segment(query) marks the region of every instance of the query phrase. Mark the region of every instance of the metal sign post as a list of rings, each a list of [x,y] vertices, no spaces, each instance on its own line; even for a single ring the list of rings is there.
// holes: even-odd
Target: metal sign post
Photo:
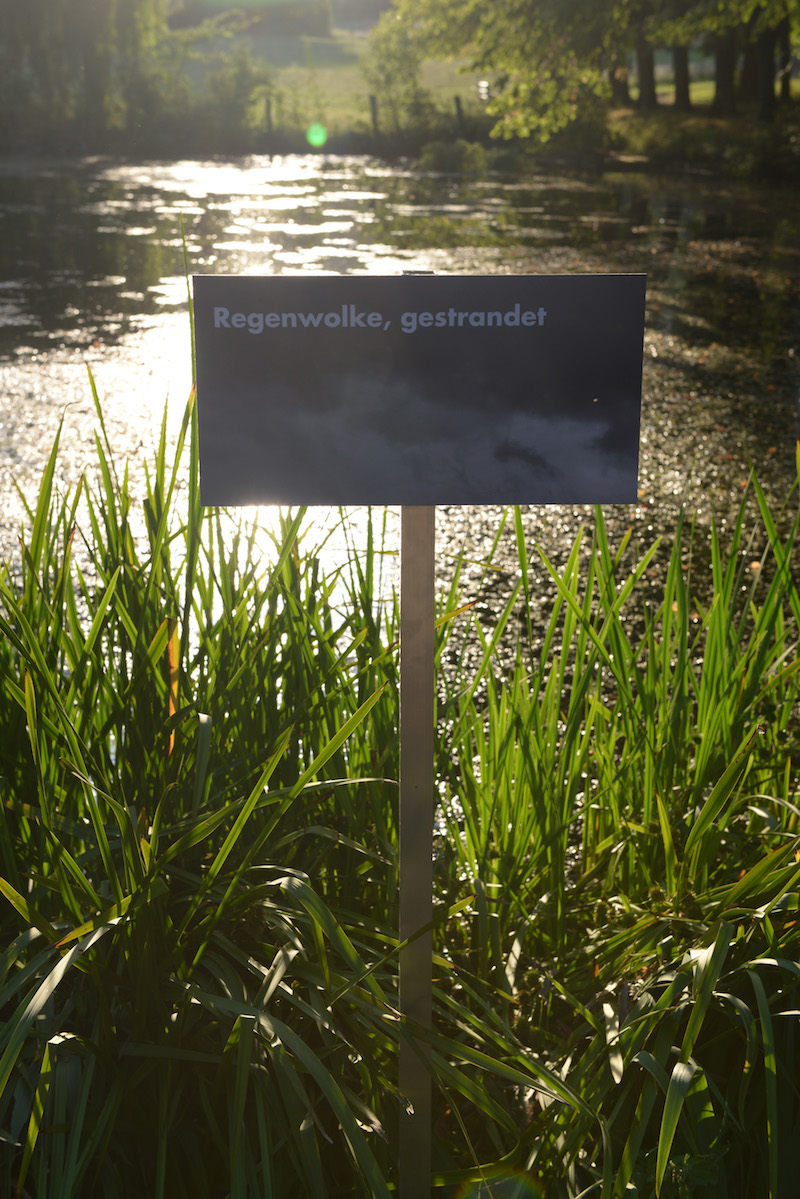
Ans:
[[[401,1015],[423,1028],[432,1027],[432,934],[430,929],[419,934],[432,920],[432,860],[434,781],[434,649],[435,615],[434,582],[435,512],[434,506],[403,506],[401,512],[400,687],[400,745],[399,930],[401,942],[411,940],[399,955],[399,1000]],[[414,1040],[400,1042],[399,1087],[409,1106],[401,1111],[399,1135],[399,1199],[427,1199],[431,1193],[431,1082],[428,1046]]]

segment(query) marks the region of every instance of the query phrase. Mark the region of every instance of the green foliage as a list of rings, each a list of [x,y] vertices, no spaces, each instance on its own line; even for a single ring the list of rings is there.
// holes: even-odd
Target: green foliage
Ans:
[[[141,82],[152,70],[153,55],[166,33],[166,0],[38,0],[25,5],[3,4],[0,8],[0,73],[6,138],[38,142],[44,134],[59,142],[75,127],[89,141],[110,129],[131,125],[137,118]]]
[[[120,1196],[133,1189],[155,1196],[386,1194],[396,1153],[398,1041],[408,1034],[396,1018],[396,851],[395,610],[375,608],[382,544],[370,527],[365,558],[353,558],[349,572],[328,579],[303,541],[302,512],[284,516],[268,560],[257,550],[256,531],[199,508],[193,407],[182,429],[174,468],[167,469],[165,431],[144,499],[142,539],[136,540],[127,471],[118,477],[101,422],[97,443],[99,485],[61,500],[55,493],[56,442],[26,534],[19,577],[5,569],[0,584],[0,822],[2,920],[0,1074],[0,1171],[8,1194]],[[441,1095],[462,1096],[497,1133],[489,1152],[516,1130],[485,1077],[571,1094],[540,1062],[519,1060],[499,1019],[443,1020],[432,1052]],[[459,1126],[442,1134],[449,1155],[470,1175]],[[182,448],[189,440],[189,487],[183,490]]]
[[[756,125],[742,116],[712,121],[695,115],[683,116],[676,114],[626,114],[610,122],[609,134],[630,153],[645,155],[655,170],[684,169],[688,166],[707,171],[712,170],[723,177],[766,181],[771,179],[789,181],[800,177],[800,109],[795,105],[780,112],[774,126],[767,129]]]
[[[479,0],[399,0],[392,18],[421,41],[428,54],[463,56],[471,70],[480,71],[491,84],[491,98],[486,111],[495,118],[494,136],[546,142],[579,119],[600,129],[599,115],[605,110],[611,93],[610,80],[633,50],[687,45],[701,37],[712,39],[734,30],[744,44],[754,45],[762,33],[774,30],[781,21],[800,17],[797,0],[740,0],[730,5],[712,0],[619,0],[602,6],[594,0],[540,0],[535,5],[521,0],[495,0],[490,5]],[[762,88],[774,88],[771,71]]]
[[[500,0],[489,7],[466,0],[448,0],[434,5],[425,0],[402,0],[391,19],[396,25],[405,26],[429,53],[465,54],[471,69],[485,73],[492,83],[492,98],[486,110],[497,119],[493,133],[507,138],[532,136],[544,142],[575,119],[581,102],[591,95],[604,92],[605,84],[586,30],[596,26],[596,16],[575,24],[575,0],[559,5],[520,6],[516,0]],[[570,37],[580,27],[579,40]]]
[[[460,138],[453,141],[440,141],[428,143],[424,146],[419,162],[420,169],[425,170],[464,174],[482,174],[486,171],[488,159],[487,150],[479,143]]]
[[[800,0],[618,0],[605,6],[590,0],[403,0],[384,11],[369,40],[360,32],[331,36],[329,0],[287,3],[208,4],[190,0],[179,7],[160,0],[4,0],[0,5],[0,148],[185,154],[303,148],[305,126],[320,117],[333,138],[327,145],[417,151],[425,142],[464,134],[463,120],[454,128],[451,75],[462,69],[479,75],[491,88],[485,112],[469,114],[470,136],[482,136],[492,125],[495,137],[541,144],[556,138],[557,149],[588,153],[607,144],[606,120],[612,82],[626,76],[628,58],[637,50],[701,44],[710,55],[725,41],[730,51],[728,69],[717,74],[717,110],[732,113],[736,104],[735,65],[747,53],[751,100],[742,107],[749,114],[757,94],[762,146],[743,150],[749,172],[786,155],[785,139],[764,136],[764,127],[775,120],[775,86],[769,66],[779,25],[797,35]],[[381,139],[373,138],[366,105],[369,93],[377,98]],[[320,77],[296,66],[313,52]],[[276,140],[265,147],[266,99]],[[274,64],[285,65],[280,91],[271,76]],[[448,75],[446,105],[438,79]],[[736,146],[730,146],[731,169],[736,169]],[[708,112],[695,98],[695,111]]]
[[[230,153],[246,152],[255,125],[259,118],[256,100],[257,93],[269,89],[268,79],[263,70],[254,60],[246,46],[241,46],[230,56],[223,57],[216,68],[208,71],[202,93],[190,116],[191,125],[200,122],[204,139],[208,138],[211,144]],[[185,137],[191,141],[191,131],[187,129]]]
[[[734,0],[721,4],[716,0],[661,0],[644,6],[648,35],[668,45],[682,43],[686,44],[694,38],[721,34],[728,30],[749,27],[753,35],[775,27],[783,18],[797,19],[798,7],[796,0]]]
[[[580,538],[561,573],[541,558],[559,593],[543,635],[535,642],[530,620],[508,672],[490,667],[515,610],[516,592],[489,639],[480,630],[485,712],[468,702],[475,692],[453,692],[447,708],[457,752],[441,747],[449,902],[459,892],[453,880],[465,877],[476,893],[475,913],[450,937],[445,950],[458,969],[488,983],[519,1037],[553,1061],[594,1116],[544,1105],[531,1124],[531,1164],[553,1183],[552,1195],[576,1195],[599,1181],[609,1157],[597,1134],[604,1125],[613,1147],[615,1197],[632,1181],[638,1195],[791,1195],[797,1163],[793,1137],[800,1106],[793,1081],[800,1063],[794,1031],[797,1005],[800,817],[792,768],[798,749],[798,597],[792,575],[800,516],[778,525],[755,483],[761,530],[745,536],[745,506],[725,548],[712,531],[708,584],[694,561],[695,536],[678,525],[658,601],[637,602],[658,562],[656,545],[631,561],[625,544],[611,551],[598,513],[590,554],[581,562]],[[533,601],[521,522],[517,517],[521,577],[517,587],[524,617]],[[706,606],[691,596],[695,587],[711,596]]]
[[[0,1171],[6,1194],[113,1199],[131,1192],[168,1197],[389,1195],[397,1149],[397,1047],[408,1030],[397,1018],[396,603],[386,583],[387,530],[373,519],[343,567],[326,572],[300,512],[282,514],[266,556],[254,526],[199,507],[193,406],[169,467],[164,430],[139,514],[99,422],[96,483],[63,497],[55,493],[57,443],[23,533],[21,564],[0,574]],[[600,511],[558,570],[527,537],[522,512],[512,514],[519,576],[490,624],[464,610],[460,564],[439,600],[435,966],[433,1051],[435,1186],[447,1198],[471,1185],[500,1194],[541,1183],[549,1196],[791,1196],[797,1175],[800,810],[793,766],[798,754],[798,512],[772,512],[755,480],[733,528],[705,539],[686,517],[667,546],[610,545]],[[537,570],[552,580],[553,602],[535,619]]]
[[[2,842],[4,929],[28,928],[4,943],[0,1125],[8,1134],[0,1155],[7,1193],[24,1185],[38,1195],[128,1194],[131,1187],[151,1195],[327,1194],[325,1156],[338,1137],[365,1194],[388,1194],[363,1127],[380,1128],[367,1106],[387,1067],[370,1082],[359,1065],[374,1030],[389,1060],[396,1037],[385,1016],[393,1007],[321,897],[331,882],[346,875],[351,889],[372,861],[376,881],[386,868],[391,814],[368,848],[326,822],[353,807],[366,823],[386,783],[379,759],[369,756],[366,782],[346,741],[383,694],[361,646],[378,628],[353,629],[353,618],[336,619],[314,560],[296,556],[300,516],[285,520],[271,574],[263,579],[240,534],[212,520],[205,538],[194,484],[182,524],[174,526],[177,476],[166,469],[164,438],[145,502],[147,557],[140,558],[132,534],[127,475],[118,480],[101,436],[99,494],[87,495],[85,568],[74,561],[76,500],[58,502],[52,492],[55,448],[31,522],[20,579],[3,581]],[[384,954],[383,930],[354,930],[356,942]],[[337,991],[344,1020],[324,1011]]]
[[[241,24],[233,20],[211,21],[192,31],[169,32],[164,0],[47,0],[47,14],[38,0],[28,6],[0,5],[0,102],[4,115],[2,142],[9,145],[86,148],[164,149],[178,145],[187,153],[199,142],[212,149],[237,150],[252,133],[255,100],[269,82],[263,67],[255,65],[245,47],[232,54],[201,49],[213,38],[227,43]]]
[[[243,12],[249,19],[249,24],[264,28],[271,35],[330,37],[332,16],[330,0],[235,0],[179,0],[180,5],[172,16],[172,24],[184,27],[199,24],[211,17],[226,17],[232,13]]]
[[[423,130],[434,122],[436,111],[431,93],[422,86],[420,76],[424,53],[424,42],[420,32],[411,25],[400,21],[393,10],[383,14],[370,37],[370,48],[361,65],[365,80],[370,91],[377,98],[381,112],[387,110],[390,116],[391,132],[399,133],[410,127],[415,130]]]

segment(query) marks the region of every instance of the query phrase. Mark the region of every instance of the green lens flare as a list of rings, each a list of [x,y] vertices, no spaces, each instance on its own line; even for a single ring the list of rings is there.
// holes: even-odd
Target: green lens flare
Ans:
[[[306,137],[309,145],[315,148],[321,147],[326,143],[328,136],[327,131],[324,125],[318,122],[314,122],[307,128]]]

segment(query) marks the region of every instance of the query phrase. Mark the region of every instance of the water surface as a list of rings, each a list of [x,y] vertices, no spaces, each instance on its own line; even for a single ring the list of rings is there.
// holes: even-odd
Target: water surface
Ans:
[[[483,180],[428,174],[367,160],[309,156],[198,162],[4,161],[0,174],[0,543],[13,545],[22,509],[14,486],[33,494],[55,432],[63,418],[62,480],[73,484],[91,460],[95,413],[86,373],[92,369],[117,453],[139,468],[152,451],[167,400],[170,429],[174,429],[186,403],[191,376],[185,271],[252,274],[395,274],[406,269],[429,269],[448,274],[489,274],[630,271],[649,275],[639,507],[624,514],[649,529],[657,513],[668,520],[686,494],[708,516],[735,495],[750,459],[778,489],[792,479],[797,391],[797,344],[800,332],[800,197],[701,177],[658,179],[632,173],[582,175],[541,172],[525,180],[502,174]],[[575,526],[575,513],[537,512],[537,528]],[[480,524],[476,513],[450,513],[450,527]]]

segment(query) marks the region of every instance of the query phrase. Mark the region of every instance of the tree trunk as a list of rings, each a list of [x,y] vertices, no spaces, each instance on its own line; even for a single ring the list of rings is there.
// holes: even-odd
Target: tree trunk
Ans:
[[[613,104],[618,107],[632,107],[632,102],[629,88],[628,69],[623,58],[612,62],[609,68],[609,79]]]
[[[791,98],[791,85],[792,63],[790,18],[787,14],[780,22],[777,29],[778,53],[780,77],[780,102],[789,102]]]
[[[775,117],[775,64],[776,30],[770,29],[761,33],[756,41],[758,94],[757,111],[758,120],[767,123],[772,122]]]
[[[642,38],[638,38],[636,45],[637,68],[639,87],[639,107],[645,111],[655,109],[658,105],[655,78],[654,53],[652,47]]]
[[[735,31],[731,29],[718,36],[715,48],[715,91],[712,109],[716,115],[732,115],[735,111],[735,83],[736,49]]]
[[[686,112],[691,111],[692,106],[690,94],[689,49],[686,45],[672,47],[675,94],[674,105],[677,111]]]
[[[758,97],[758,55],[756,41],[751,38],[749,30],[745,30],[745,39],[741,69],[739,77],[737,93],[738,98],[744,105],[755,104]]]

